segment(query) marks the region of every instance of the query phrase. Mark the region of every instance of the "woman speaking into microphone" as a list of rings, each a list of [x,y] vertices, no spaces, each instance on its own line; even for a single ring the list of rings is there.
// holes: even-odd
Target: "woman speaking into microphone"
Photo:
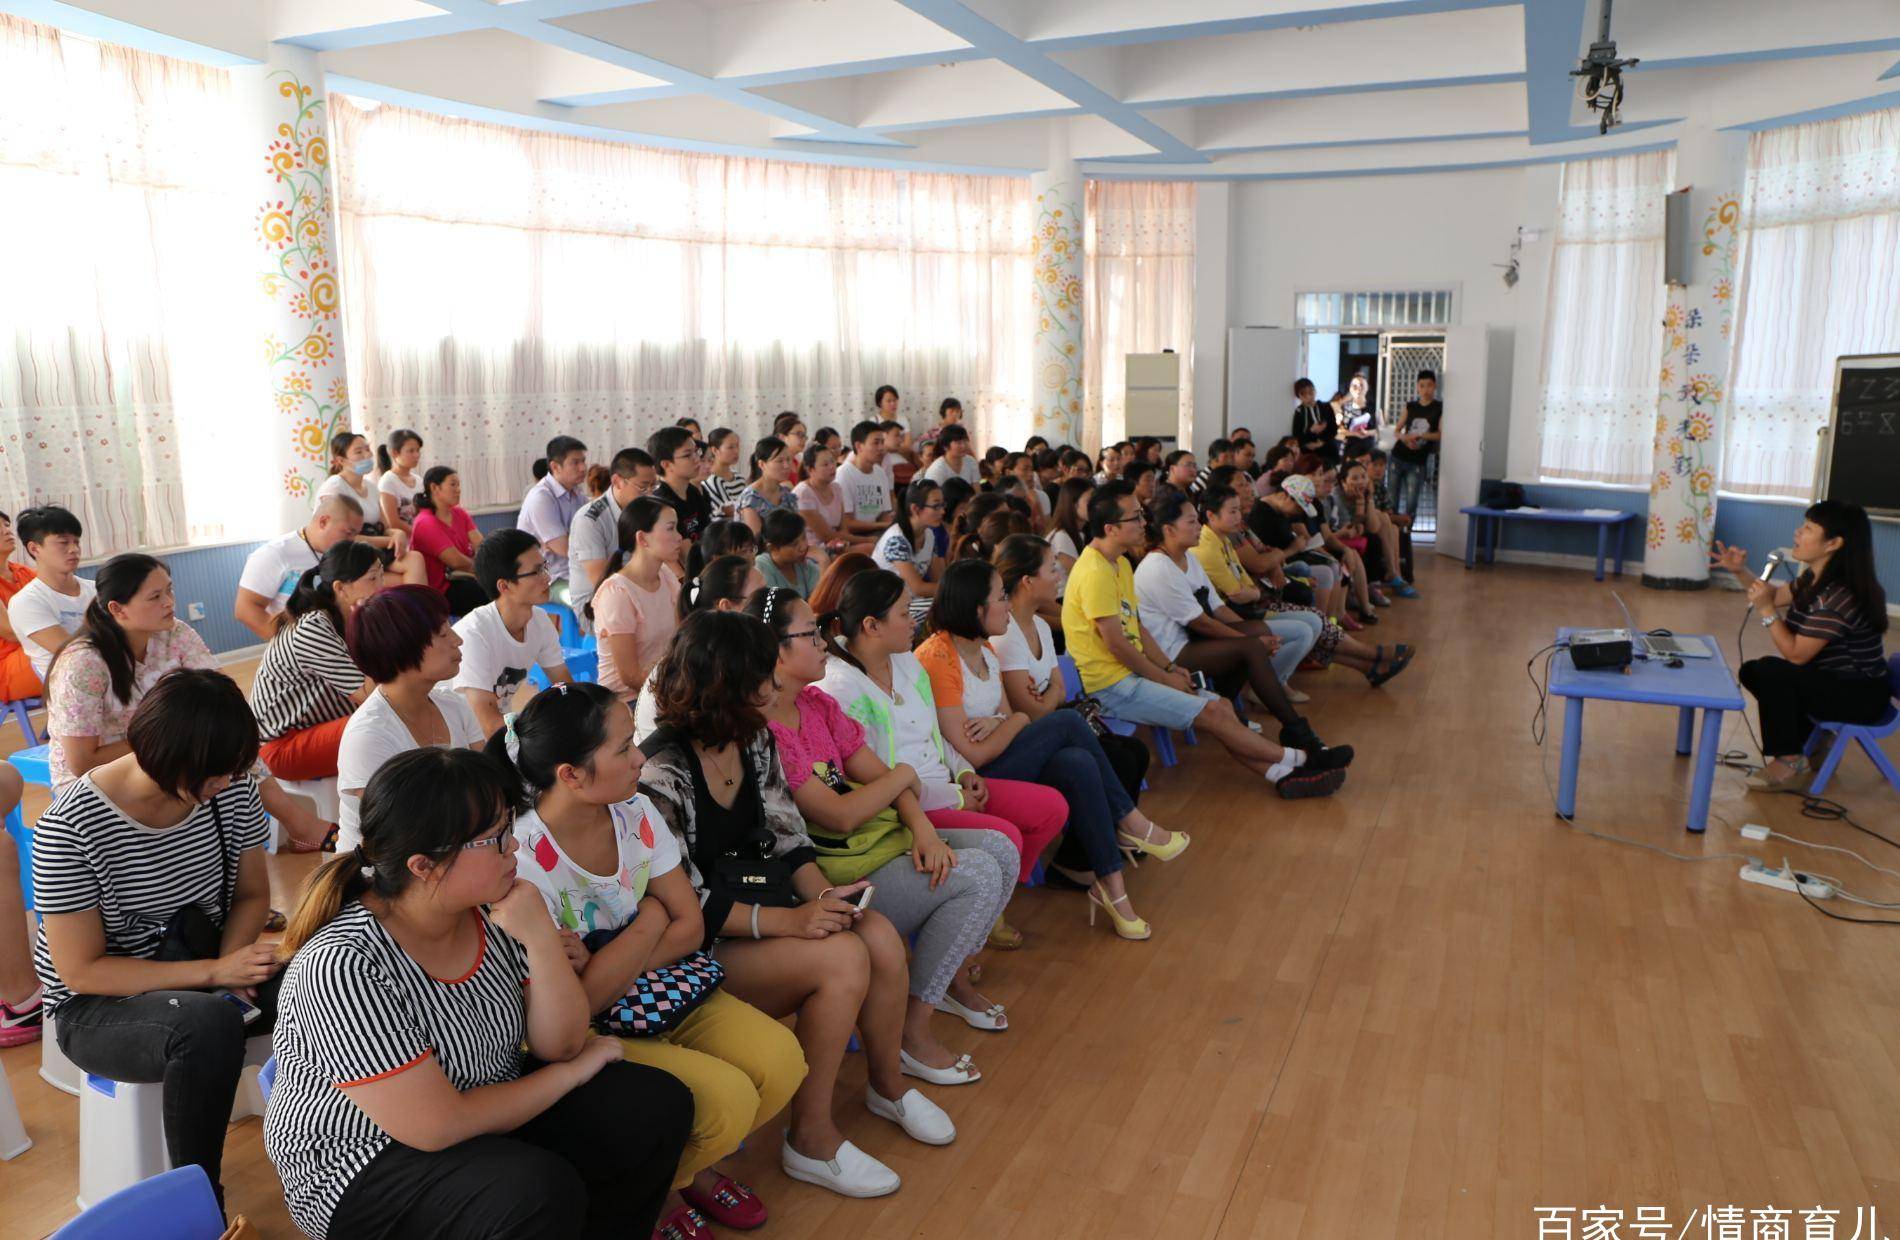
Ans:
[[[1715,543],[1711,563],[1745,580],[1749,603],[1778,653],[1743,663],[1739,680],[1757,699],[1764,769],[1746,781],[1752,791],[1780,791],[1804,787],[1812,776],[1805,754],[1814,719],[1852,723],[1873,723],[1883,716],[1890,692],[1882,637],[1888,626],[1885,595],[1875,573],[1870,520],[1862,507],[1831,499],[1810,506],[1792,540],[1791,555],[1803,568],[1793,583],[1777,585],[1751,576],[1746,550]]]

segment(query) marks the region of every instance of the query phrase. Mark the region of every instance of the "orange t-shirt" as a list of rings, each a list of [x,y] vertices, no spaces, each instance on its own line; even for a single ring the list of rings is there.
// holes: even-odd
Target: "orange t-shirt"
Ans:
[[[938,709],[964,708],[968,717],[975,718],[1008,713],[1003,707],[999,663],[986,642],[982,653],[988,670],[985,677],[969,675],[951,634],[939,630],[915,649],[914,653],[929,675],[933,698]]]
[[[41,696],[42,687],[26,653],[16,639],[0,638],[0,700],[14,701]],[[18,591],[35,579],[35,572],[29,565],[7,561],[0,576],[0,609],[4,609]]]

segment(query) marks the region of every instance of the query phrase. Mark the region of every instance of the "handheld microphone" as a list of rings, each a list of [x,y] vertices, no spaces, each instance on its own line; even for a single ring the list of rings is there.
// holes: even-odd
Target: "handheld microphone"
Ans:
[[[1781,562],[1781,556],[1777,553],[1770,553],[1761,571],[1759,579],[1764,583],[1768,582]]]

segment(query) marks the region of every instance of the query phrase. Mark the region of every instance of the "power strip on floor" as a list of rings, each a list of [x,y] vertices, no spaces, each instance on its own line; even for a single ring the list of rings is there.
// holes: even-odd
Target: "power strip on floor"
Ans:
[[[1790,868],[1770,868],[1758,861],[1752,861],[1740,868],[1739,875],[1745,881],[1790,892],[1798,891],[1814,899],[1830,898],[1835,893],[1832,884]]]

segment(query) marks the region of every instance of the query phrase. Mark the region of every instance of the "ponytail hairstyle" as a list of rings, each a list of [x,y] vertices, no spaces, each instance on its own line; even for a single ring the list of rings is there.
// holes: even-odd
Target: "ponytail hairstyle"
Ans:
[[[505,777],[519,782],[526,794],[514,808],[524,810],[556,783],[559,766],[570,765],[592,774],[595,754],[607,740],[611,710],[627,708],[613,692],[589,681],[556,686],[556,691],[537,694],[520,713],[505,716],[506,723],[488,739],[482,752],[496,763]]]
[[[424,442],[421,436],[411,429],[399,428],[391,432],[385,443],[377,447],[377,458],[378,466],[381,471],[388,472],[393,468],[393,455],[399,453],[412,441],[420,448]]]
[[[1061,531],[1068,535],[1078,552],[1087,545],[1086,519],[1088,500],[1096,485],[1093,478],[1079,477],[1065,480],[1060,485],[1051,516],[1051,531]]]
[[[1849,591],[1864,623],[1883,635],[1888,629],[1886,597],[1876,574],[1871,523],[1864,507],[1843,501],[1828,499],[1811,505],[1803,515],[1822,529],[1824,539],[1841,538],[1841,546],[1832,553],[1818,578],[1811,568],[1804,568],[1792,588],[1795,606],[1807,608],[1824,587],[1837,584]]]
[[[721,556],[710,561],[680,590],[678,612],[681,621],[695,612],[718,609],[720,603],[740,603],[746,599],[745,587],[755,568],[751,557],[735,554]]]
[[[979,468],[981,477],[987,481],[993,481],[998,475],[1000,467],[999,463],[1005,461],[1010,454],[1002,447],[994,445],[985,451]]]
[[[337,603],[334,588],[336,584],[357,581],[381,564],[379,551],[368,543],[346,540],[329,547],[316,566],[303,573],[286,604],[285,612],[293,621],[318,611],[328,616],[340,638],[346,632],[346,622]]]
[[[345,904],[369,894],[393,901],[417,881],[408,864],[418,855],[445,869],[456,864],[465,845],[511,820],[522,798],[521,785],[495,759],[469,749],[428,747],[410,750],[387,760],[361,793],[361,844],[323,864],[309,879],[280,944],[279,959],[289,959],[334,919]]]
[[[911,514],[912,510],[928,503],[932,494],[941,491],[939,484],[924,478],[917,478],[905,487],[896,507],[895,522],[912,546],[917,545]]]
[[[960,507],[957,517],[951,528],[951,537],[954,545],[975,534],[985,520],[994,513],[1009,507],[1006,496],[1000,492],[992,490],[978,493],[972,496],[968,502]]]
[[[828,651],[862,671],[864,666],[850,649],[848,644],[859,636],[866,621],[884,616],[901,600],[906,587],[902,578],[887,570],[872,567],[853,576],[843,587],[837,605],[819,616],[818,626],[830,642]]]
[[[1194,500],[1178,489],[1167,487],[1158,491],[1150,509],[1150,519],[1148,533],[1150,545],[1157,548],[1163,544],[1165,529],[1179,520],[1185,512],[1194,512],[1204,521],[1203,510],[1197,508]],[[1222,502],[1232,497],[1233,491],[1222,489]],[[1204,500],[1212,496],[1212,488],[1202,496]],[[1219,511],[1216,504],[1211,511]]]
[[[823,571],[808,600],[815,614],[822,616],[826,612],[838,608],[845,585],[860,574],[877,567],[873,558],[862,552],[847,552],[833,558]]]
[[[976,489],[961,477],[953,475],[941,484],[944,507],[943,512],[943,527],[948,531],[954,532],[957,518],[961,510],[977,493]]]
[[[431,489],[442,484],[459,473],[451,466],[439,465],[427,470],[423,475],[421,488],[413,499],[418,513],[429,512],[446,527],[450,520],[450,513],[438,510],[430,493]]]
[[[1014,535],[1032,533],[1032,527],[1027,517],[1005,499],[1004,503],[982,519],[975,530],[959,536],[952,546],[950,560],[958,562],[974,559],[988,562],[1004,541]]]
[[[992,563],[1001,576],[1006,597],[1011,597],[1022,582],[1039,574],[1054,551],[1046,541],[1031,534],[1024,533],[1011,535],[1002,542],[992,557]]]
[[[101,566],[94,579],[97,593],[86,609],[74,638],[60,653],[84,642],[97,653],[106,667],[112,692],[121,704],[130,704],[135,686],[136,661],[126,632],[109,611],[110,604],[127,605],[139,594],[152,574],[168,570],[160,560],[141,553],[126,553],[113,557]],[[49,666],[46,682],[50,688],[53,669]]]
[[[749,562],[761,549],[757,536],[744,521],[733,519],[718,519],[709,522],[688,550],[685,568],[687,579],[696,578],[713,560],[730,555],[744,556]]]
[[[705,451],[709,458],[726,440],[737,436],[737,431],[727,427],[719,427],[708,433],[705,443]]]
[[[748,598],[743,609],[744,613],[762,622],[775,643],[782,643],[791,623],[792,604],[803,600],[796,590],[777,587],[767,587]]]
[[[750,458],[750,473],[747,482],[755,482],[762,477],[762,465],[784,450],[786,446],[783,440],[775,436],[768,436],[759,440],[755,445]]]
[[[333,476],[342,472],[342,464],[350,448],[356,440],[364,438],[360,433],[344,429],[333,435],[329,442],[330,461],[327,473]]]
[[[625,565],[637,546],[637,536],[651,532],[671,508],[658,498],[649,495],[636,498],[621,510],[617,523],[617,548],[610,557],[602,580],[618,571]],[[590,597],[587,608],[589,618],[593,613],[593,601]]]
[[[983,642],[989,638],[982,625],[982,613],[988,600],[992,584],[997,579],[997,571],[987,559],[961,559],[947,568],[932,600],[927,619],[928,628],[931,633],[944,632],[956,637]]]

